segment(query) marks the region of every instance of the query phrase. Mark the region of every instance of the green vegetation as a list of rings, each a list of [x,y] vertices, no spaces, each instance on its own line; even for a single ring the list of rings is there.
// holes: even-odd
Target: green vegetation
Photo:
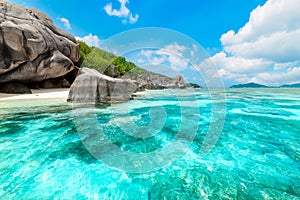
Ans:
[[[140,73],[144,70],[140,69],[141,70],[134,70],[132,69],[138,68],[134,63],[130,62],[127,62],[125,58],[123,57],[118,57],[111,53],[107,51],[100,49],[96,47],[91,47],[89,46],[85,43],[81,41],[77,41],[79,45],[80,51],[80,59],[78,63],[76,63],[77,66],[82,67],[86,67],[95,69],[102,73],[104,73],[110,76],[117,77],[119,77],[124,75],[128,72],[132,70],[134,71],[133,74]]]
[[[90,47],[85,43],[81,41],[77,41],[78,44],[80,49],[80,59],[76,64],[77,66],[81,66],[84,61],[89,53],[92,51],[92,48]]]
[[[135,64],[131,62],[127,62],[125,58],[123,57],[118,57],[114,59],[112,63],[115,67],[116,66],[121,76],[125,75],[127,71],[128,73],[129,71],[134,69],[135,67],[136,69],[136,65]]]
[[[175,81],[171,78],[157,73],[150,72],[135,65],[134,63],[126,61],[125,57],[117,56],[109,52],[95,47],[91,47],[82,41],[78,41],[80,49],[80,61],[75,64],[79,67],[86,67],[90,68],[95,69],[101,73],[109,76],[115,78],[122,78],[134,80],[144,86],[141,88],[157,88],[161,85],[166,85],[171,84]]]

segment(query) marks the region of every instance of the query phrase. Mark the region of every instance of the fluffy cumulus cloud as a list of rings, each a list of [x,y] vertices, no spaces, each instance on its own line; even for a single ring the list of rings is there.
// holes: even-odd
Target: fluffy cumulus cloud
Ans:
[[[118,0],[120,4],[120,8],[118,9],[113,9],[113,7],[112,3],[108,3],[104,8],[105,12],[110,16],[114,16],[122,18],[122,23],[125,24],[129,23],[132,24],[136,23],[139,17],[139,15],[137,14],[133,15],[131,11],[126,7],[126,4],[129,3],[129,0]]]
[[[71,30],[71,26],[69,20],[65,18],[59,18],[59,19],[63,24],[64,26],[67,30]]]
[[[195,52],[199,50],[198,46],[195,44],[194,45],[193,43],[192,48],[190,52],[190,56],[193,57],[195,56]]]
[[[173,44],[167,45],[163,48],[156,51],[156,53],[166,59],[170,64],[172,70],[177,72],[182,71],[188,68],[189,63],[188,62],[184,55],[184,52],[187,48],[185,46],[175,43]]]
[[[198,67],[201,68],[205,68],[207,64],[210,60],[211,61],[218,67],[228,71],[232,73],[253,73],[262,72],[269,69],[271,63],[273,62],[262,60],[264,59],[246,59],[242,57],[231,56],[229,57],[223,52],[221,52],[216,54],[212,57],[208,59],[201,63]]]
[[[258,82],[264,84],[269,84],[277,86],[286,83],[299,83],[300,81],[300,67],[295,67],[287,69],[287,71],[283,73],[270,73],[268,72],[260,73],[255,77],[250,80],[250,81],[254,82]],[[279,83],[281,84],[278,84]]]
[[[138,55],[145,57],[145,59],[139,59],[139,63],[143,62],[147,64],[154,65],[158,65],[162,64],[169,65],[173,71],[179,72],[184,70],[188,68],[189,64],[189,62],[185,55],[186,51],[188,51],[188,49],[184,46],[177,43],[173,43],[173,44],[166,45],[162,48],[157,50],[141,50],[140,54]]]
[[[251,12],[249,20],[242,28],[236,32],[231,30],[221,36],[221,42],[225,51],[216,54],[210,58],[212,62],[216,64],[220,69],[219,71],[225,80],[231,80],[239,83],[243,83],[247,81],[252,81],[272,85],[279,85],[285,83],[289,83],[300,82],[299,66],[300,56],[300,17],[299,13],[300,7],[298,0],[268,0],[263,6],[259,6]],[[202,68],[209,62],[205,61],[197,67]]]
[[[82,41],[89,45],[90,46],[99,47],[101,42],[101,40],[97,37],[99,36],[93,35],[91,33],[83,37],[76,37],[75,36],[76,40]]]
[[[237,44],[233,43],[225,43],[224,47],[226,51],[234,55],[239,56],[250,59],[257,58],[261,58],[275,62],[288,62],[299,61],[300,44],[300,29],[297,30],[278,32],[272,33],[271,35],[267,36],[260,37],[250,42],[245,41]],[[234,34],[233,38],[236,36]],[[225,36],[228,37],[228,35]]]

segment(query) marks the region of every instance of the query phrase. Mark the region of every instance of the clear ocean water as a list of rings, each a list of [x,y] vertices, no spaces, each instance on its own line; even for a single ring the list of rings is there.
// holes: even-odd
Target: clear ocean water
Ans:
[[[183,199],[300,199],[300,89],[234,89],[226,91],[226,117],[222,131],[218,137],[216,143],[208,154],[202,155],[201,148],[206,138],[210,123],[212,102],[207,91],[203,89],[197,89],[194,93],[198,107],[194,104],[195,99],[186,96],[181,105],[177,95],[169,91],[153,91],[143,94],[128,103],[109,107],[96,106],[94,109],[97,120],[91,120],[85,112],[75,119],[73,104],[56,100],[0,102],[0,199],[142,199]],[[158,170],[153,163],[162,163],[166,160],[152,160],[148,156],[147,171],[138,173],[113,168],[107,162],[95,158],[86,148],[86,141],[91,142],[97,131],[101,130],[116,148],[122,151],[141,156],[167,148],[169,143],[175,140],[182,120],[183,108],[186,110],[185,117],[189,118],[193,127],[183,127],[185,133],[196,130],[193,140],[188,142],[188,148],[173,162]],[[115,163],[126,162],[121,159],[117,159],[111,154],[109,159]],[[143,127],[141,138],[134,134],[138,127]],[[128,161],[123,166],[136,166]],[[151,120],[156,120],[156,124],[151,124]],[[186,138],[180,138],[183,144]],[[217,97],[213,101],[218,102]]]

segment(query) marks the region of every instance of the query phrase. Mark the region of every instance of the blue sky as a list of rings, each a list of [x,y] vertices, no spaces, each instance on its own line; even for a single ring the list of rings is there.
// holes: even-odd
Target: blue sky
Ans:
[[[62,29],[66,29],[58,18],[65,18],[69,20],[72,30],[67,30],[74,35],[82,37],[91,33],[98,36],[101,39],[105,39],[118,33],[135,28],[146,27],[162,27],[178,31],[191,37],[207,49],[221,48],[221,44],[219,40],[221,35],[230,29],[237,30],[248,21],[250,12],[259,5],[264,4],[266,0],[230,0],[226,1],[218,0],[212,0],[208,1],[204,0],[167,1],[155,0],[142,1],[138,0],[131,0],[126,5],[131,12],[139,15],[137,22],[133,24],[128,23],[123,25],[122,18],[110,16],[105,12],[104,7],[111,2],[114,8],[117,9],[121,6],[118,0],[88,0],[84,1],[64,0],[8,0],[11,2],[23,5],[27,7],[34,7],[48,14],[53,20],[55,24]]]
[[[300,82],[300,57],[299,52],[300,28],[300,6],[298,0],[198,0],[172,1],[150,0],[146,1],[134,0],[90,0],[82,1],[66,0],[62,1],[54,0],[8,0],[11,2],[38,9],[48,14],[53,20],[56,26],[66,30],[78,38],[96,46],[101,46],[102,42],[114,35],[134,28],[153,27],[167,28],[182,33],[191,38],[209,54],[207,59],[200,61],[193,67],[187,65],[187,69],[201,70],[208,75],[211,71],[209,66],[214,65],[217,69],[212,73],[218,73],[219,77],[223,80],[226,86],[237,83],[256,82],[271,85],[279,85],[283,83],[293,83]],[[187,55],[182,51],[188,51],[192,55],[192,47],[185,47],[176,41],[161,46],[162,50],[172,49],[179,55]],[[161,50],[155,53],[160,52],[160,64],[172,63],[172,61],[182,62],[182,60],[170,57],[166,54],[161,54]],[[175,67],[175,72],[190,76],[191,72],[184,72]],[[127,58],[134,61],[143,60],[140,58],[134,59],[132,55]],[[155,59],[148,57],[148,62]],[[215,74],[209,76],[216,76]]]

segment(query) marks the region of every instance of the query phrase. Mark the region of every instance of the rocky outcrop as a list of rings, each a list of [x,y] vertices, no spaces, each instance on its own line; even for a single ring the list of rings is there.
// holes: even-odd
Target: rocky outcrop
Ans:
[[[9,82],[18,82],[28,84],[26,83],[38,82],[63,76],[75,69],[74,62],[79,61],[79,48],[74,37],[68,33],[55,27],[50,19],[46,14],[34,9],[27,9],[23,7],[5,2],[0,0],[0,83]]]
[[[185,86],[192,88],[202,88],[202,86],[198,84],[194,83],[187,83],[187,85]]]
[[[120,76],[120,74],[117,67],[111,64],[105,69],[104,73],[105,75],[115,78],[119,78]]]
[[[184,79],[181,75],[177,75],[179,76],[175,77],[174,82],[175,87],[181,88],[185,88],[186,87],[186,83]]]
[[[125,75],[124,77],[137,81],[139,85],[139,90],[149,89],[150,90],[156,90],[172,88],[184,88],[188,86],[185,81],[183,77],[180,75],[174,78],[167,77],[162,75],[146,71],[144,73],[137,76],[131,76]]]
[[[15,94],[30,94],[32,93],[30,89],[26,86],[22,84],[18,83],[3,83],[5,84],[0,84],[0,93]]]
[[[59,77],[57,78],[44,80],[44,81],[33,83],[29,84],[28,86],[33,89],[45,89],[62,88],[68,88],[70,87],[70,83],[63,77]]]
[[[136,82],[126,79],[118,79],[107,76],[102,74],[95,70],[87,68],[82,68],[79,73],[73,84],[71,85],[69,95],[67,100],[70,102],[87,102],[110,103],[114,103],[125,102],[131,99],[131,94],[137,90],[138,86]]]

